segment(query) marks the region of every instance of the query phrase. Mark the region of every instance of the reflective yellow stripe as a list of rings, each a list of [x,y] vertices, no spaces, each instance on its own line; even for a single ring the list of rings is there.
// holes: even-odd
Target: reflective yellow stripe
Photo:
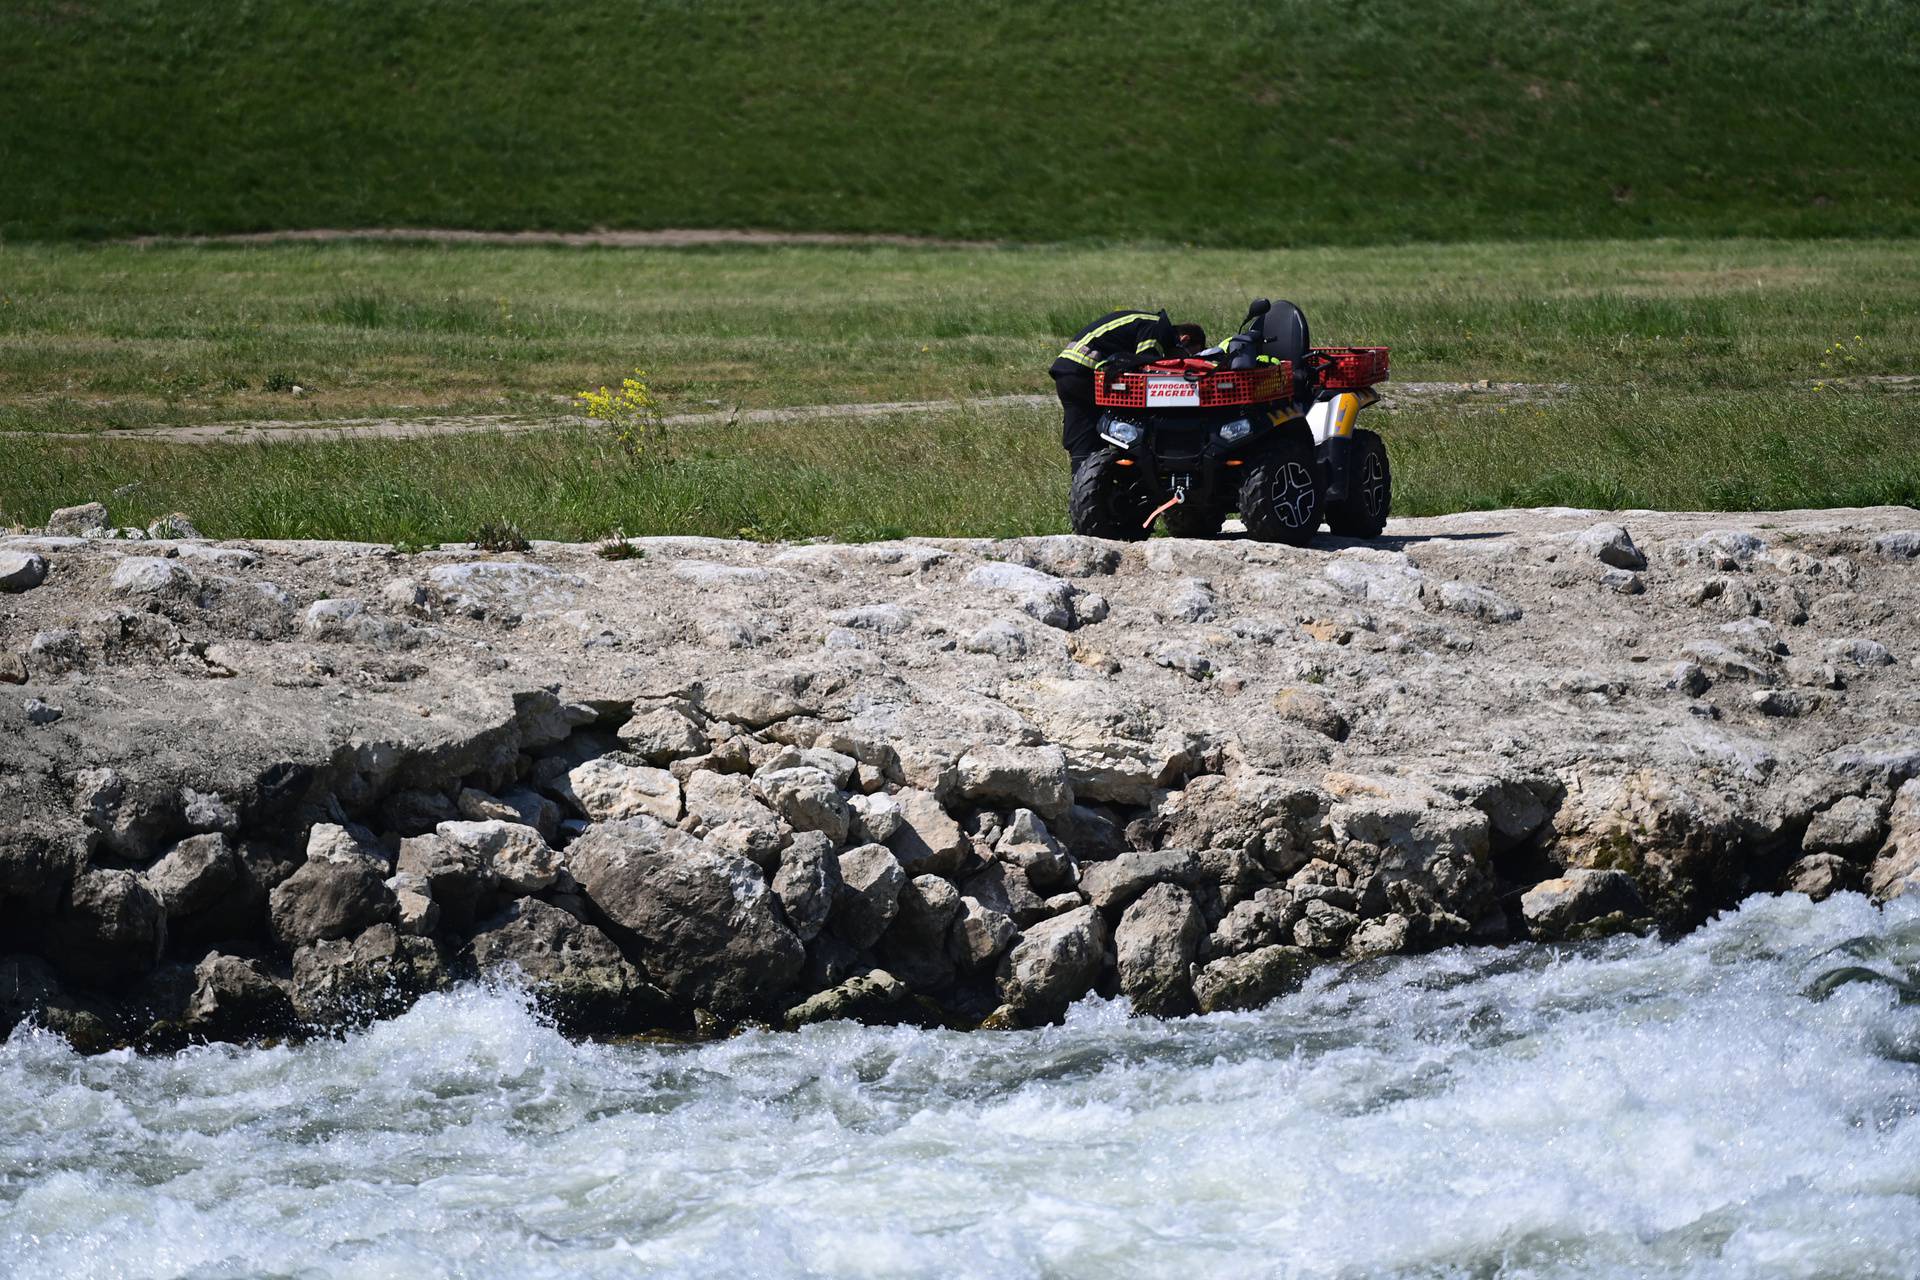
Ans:
[[[1119,327],[1141,320],[1155,320],[1159,317],[1153,313],[1128,313],[1102,325],[1067,346],[1057,358],[1064,359],[1092,368],[1097,368],[1099,363],[1091,346],[1092,341]],[[1151,348],[1159,349],[1157,342],[1142,343],[1135,353],[1140,354]]]
[[[1164,350],[1157,339],[1150,339],[1137,344],[1135,355],[1151,352],[1164,354]]]

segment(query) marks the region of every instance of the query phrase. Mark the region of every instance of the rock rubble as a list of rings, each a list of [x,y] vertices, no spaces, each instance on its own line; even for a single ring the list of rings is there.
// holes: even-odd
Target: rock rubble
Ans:
[[[0,539],[0,961],[0,1030],[31,1017],[88,1047],[303,1035],[380,1017],[466,976],[522,983],[569,1032],[712,1032],[752,1020],[791,1027],[830,1018],[967,1026],[1029,1026],[1096,992],[1158,1016],[1253,1008],[1298,988],[1316,966],[1459,944],[1579,941],[1622,930],[1686,929],[1750,892],[1906,892],[1920,874],[1920,515],[1899,509],[1709,517],[1549,510],[1396,522],[1386,539],[1295,548],[1172,539],[1125,547],[1076,537],[773,547],[699,539],[636,539],[626,560],[554,543],[509,555],[315,543],[207,544],[180,515],[123,539],[102,510],[73,509],[48,534]]]

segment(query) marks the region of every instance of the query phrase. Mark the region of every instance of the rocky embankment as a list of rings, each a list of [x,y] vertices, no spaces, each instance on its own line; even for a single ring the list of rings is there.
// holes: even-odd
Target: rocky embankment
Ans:
[[[776,546],[694,539],[635,539],[618,559],[590,546],[540,544],[517,555],[319,543],[207,543],[183,523],[139,540],[109,534],[98,511],[61,516],[69,535],[7,536],[0,549],[0,1030],[32,1016],[88,1047],[295,1034],[380,1016],[465,975],[503,974],[529,985],[563,1026],[585,1033],[716,1031],[749,1019],[792,1025],[835,1016],[959,1025],[1037,1023],[1093,990],[1159,1014],[1251,1007],[1293,988],[1313,965],[1441,946],[1690,926],[1754,891],[1902,893],[1920,862],[1920,512],[1877,509],[1742,516],[1516,510],[1401,522],[1373,545],[1329,539],[1310,549],[1168,539],[1131,547],[1077,538]]]

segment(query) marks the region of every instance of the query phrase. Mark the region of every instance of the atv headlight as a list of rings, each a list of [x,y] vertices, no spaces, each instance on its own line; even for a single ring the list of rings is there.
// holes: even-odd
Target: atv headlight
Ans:
[[[1218,435],[1222,443],[1233,444],[1243,439],[1251,433],[1252,425],[1248,419],[1243,418],[1226,423],[1219,430]]]
[[[1129,447],[1142,436],[1142,428],[1133,423],[1115,419],[1107,419],[1102,435],[1111,442],[1122,447]]]

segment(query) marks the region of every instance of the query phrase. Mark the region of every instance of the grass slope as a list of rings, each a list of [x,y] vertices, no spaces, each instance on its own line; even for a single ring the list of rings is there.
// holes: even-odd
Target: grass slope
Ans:
[[[21,238],[233,231],[295,226],[754,227],[1020,239],[1138,239],[1231,246],[1659,234],[1838,236],[1920,234],[1920,8],[1905,0],[1298,0],[1220,10],[1173,10],[1135,0],[936,0],[903,6],[876,0],[282,0],[190,5],[169,0],[11,0],[0,16],[0,236]]]

